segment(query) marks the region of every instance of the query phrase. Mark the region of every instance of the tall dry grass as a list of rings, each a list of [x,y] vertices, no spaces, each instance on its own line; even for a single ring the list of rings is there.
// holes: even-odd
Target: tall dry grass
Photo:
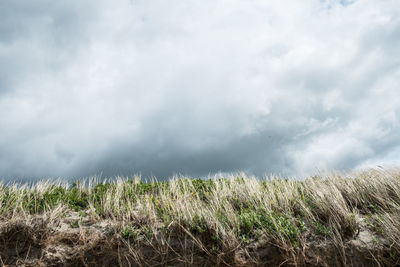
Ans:
[[[271,177],[261,179],[247,177],[243,174],[205,180],[180,177],[164,182],[151,181],[147,183],[136,177],[129,179],[118,178],[108,182],[92,180],[77,182],[71,185],[47,181],[31,185],[1,184],[0,189],[0,216],[2,221],[27,220],[33,216],[43,216],[49,221],[61,220],[73,212],[79,216],[71,227],[81,228],[83,221],[95,224],[106,220],[112,227],[111,235],[121,239],[128,248],[138,244],[147,244],[162,256],[166,247],[174,251],[174,244],[183,238],[191,240],[192,248],[185,247],[214,259],[216,263],[223,265],[244,265],[278,263],[297,265],[314,264],[315,258],[327,256],[326,264],[348,264],[354,257],[354,249],[366,250],[365,261],[378,264],[398,264],[400,259],[400,169],[393,168],[388,170],[369,170],[358,173],[332,173],[300,180]],[[127,249],[135,263],[145,264],[147,260],[134,249]],[[368,238],[361,243],[355,243],[361,231]],[[176,255],[185,254],[176,250]]]

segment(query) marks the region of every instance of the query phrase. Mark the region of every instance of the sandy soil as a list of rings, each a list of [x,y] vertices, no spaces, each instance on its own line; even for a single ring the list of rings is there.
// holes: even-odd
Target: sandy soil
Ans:
[[[213,254],[201,248],[197,242],[189,235],[184,234],[165,236],[155,229],[153,238],[149,239],[141,237],[136,240],[125,240],[115,230],[115,222],[109,221],[93,222],[88,219],[83,219],[76,213],[72,213],[61,220],[39,216],[29,217],[23,220],[16,220],[0,221],[0,266],[7,266],[153,266],[266,266],[381,266],[385,266],[384,259],[390,251],[384,240],[381,240],[370,232],[361,218],[359,218],[360,229],[357,235],[351,240],[344,240],[341,247],[336,247],[334,242],[322,238],[311,236],[306,237],[305,245],[299,251],[295,251],[296,258],[293,257],[293,251],[286,251],[272,244],[266,240],[252,243],[244,247],[239,247],[222,254]]]

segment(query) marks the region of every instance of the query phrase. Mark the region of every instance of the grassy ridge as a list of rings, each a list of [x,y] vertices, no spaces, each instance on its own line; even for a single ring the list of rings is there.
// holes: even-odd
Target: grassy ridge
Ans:
[[[263,180],[241,176],[204,180],[199,179],[179,178],[164,182],[143,182],[138,178],[127,180],[120,179],[113,182],[75,182],[72,186],[43,182],[31,186],[9,185],[0,186],[0,216],[3,222],[21,220],[39,216],[61,221],[71,214],[76,214],[75,219],[69,222],[69,227],[79,229],[100,222],[107,221],[112,230],[103,234],[109,238],[115,238],[133,255],[124,262],[118,261],[119,266],[134,263],[142,265],[149,264],[148,259],[129,248],[149,245],[160,248],[153,250],[160,254],[159,249],[166,246],[172,249],[174,240],[191,240],[192,248],[184,248],[207,259],[207,264],[234,265],[280,264],[289,265],[320,265],[325,262],[317,257],[324,258],[327,265],[358,265],[351,261],[358,261],[362,265],[391,265],[400,263],[400,171],[395,169],[385,171],[371,170],[351,175],[330,174],[323,177],[316,176],[303,180],[287,180],[275,178]],[[174,259],[187,254],[187,250],[174,253]],[[16,256],[11,257],[0,253],[1,258],[15,260]],[[165,254],[164,264],[171,261]],[[186,258],[182,256],[179,261],[184,263]]]

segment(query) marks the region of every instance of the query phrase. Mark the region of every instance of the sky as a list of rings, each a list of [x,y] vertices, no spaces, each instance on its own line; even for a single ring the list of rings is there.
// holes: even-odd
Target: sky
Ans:
[[[267,174],[294,176],[310,175],[321,170],[345,170],[400,163],[400,0],[278,0],[118,0],[114,1],[96,0],[88,1],[54,0],[0,0],[0,179],[76,178],[97,175],[108,177],[138,174],[164,179],[176,174],[204,176],[219,172],[243,172],[260,176]]]

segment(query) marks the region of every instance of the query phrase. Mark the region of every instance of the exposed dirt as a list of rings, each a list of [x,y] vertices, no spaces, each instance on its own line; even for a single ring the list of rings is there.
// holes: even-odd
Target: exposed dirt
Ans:
[[[27,220],[0,221],[0,266],[142,266],[270,266],[384,266],[389,264],[384,262],[390,250],[383,240],[379,240],[361,223],[360,231],[356,237],[342,242],[343,246],[337,247],[334,242],[321,238],[310,237],[306,239],[301,249],[293,250],[286,250],[277,246],[266,240],[250,244],[245,247],[237,246],[221,254],[211,253],[190,236],[183,233],[167,237],[158,232],[150,239],[126,240],[115,232],[111,221],[104,221],[100,223],[93,223],[81,219],[79,226],[75,224],[79,217],[75,213],[68,217],[58,221],[48,219],[41,217],[33,217]]]

